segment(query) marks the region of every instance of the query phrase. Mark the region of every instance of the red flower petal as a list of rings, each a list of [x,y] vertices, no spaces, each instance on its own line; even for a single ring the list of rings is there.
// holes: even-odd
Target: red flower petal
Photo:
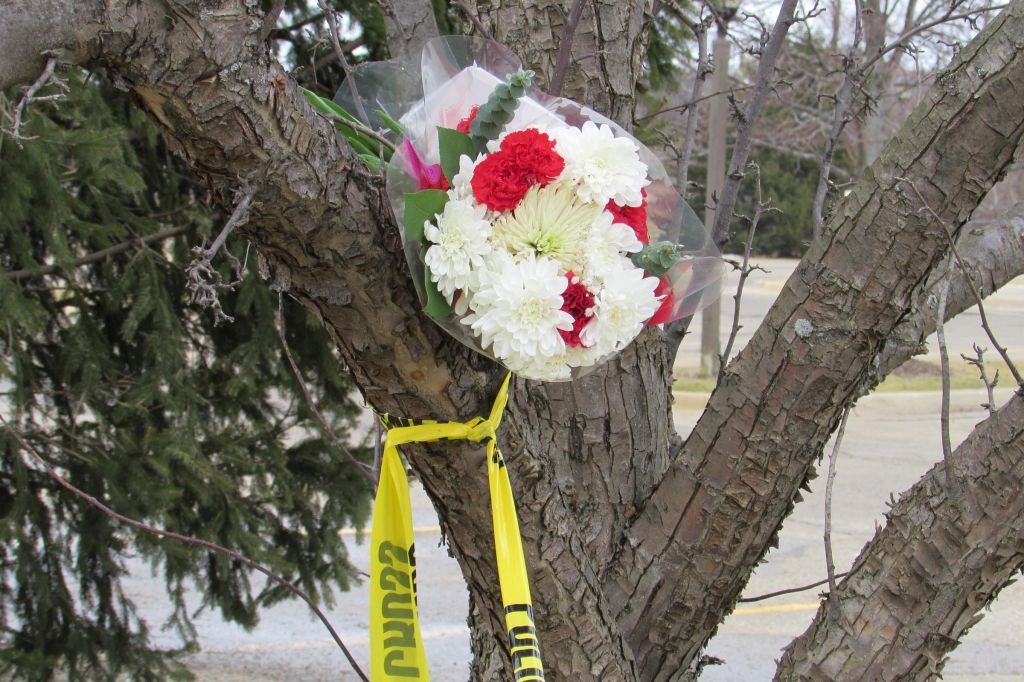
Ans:
[[[582,345],[579,335],[592,318],[592,309],[594,305],[594,296],[576,277],[571,270],[566,275],[569,284],[562,296],[564,303],[561,310],[570,314],[574,318],[573,328],[569,330],[558,330],[566,344],[572,347],[578,347]],[[591,310],[591,316],[587,315],[587,310]]]
[[[613,214],[613,222],[625,224],[629,225],[633,230],[637,239],[646,245],[649,245],[649,236],[647,224],[647,213],[646,190],[641,190],[644,197],[642,204],[638,207],[620,206],[613,201],[609,201],[605,208],[608,211]]]
[[[672,315],[674,302],[672,286],[667,276],[663,276],[659,278],[659,283],[655,290],[655,296],[664,296],[660,306],[653,316],[645,323],[645,326],[652,326],[666,322],[670,320]]]

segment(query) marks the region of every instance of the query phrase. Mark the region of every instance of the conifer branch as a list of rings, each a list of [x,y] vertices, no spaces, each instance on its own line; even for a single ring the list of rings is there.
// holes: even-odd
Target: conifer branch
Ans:
[[[241,262],[226,249],[224,251],[231,263],[237,277],[233,282],[225,283],[221,274],[212,264],[212,259],[222,248],[229,234],[238,226],[247,222],[251,201],[255,192],[255,188],[247,190],[223,228],[209,248],[205,248],[205,238],[202,245],[191,249],[200,257],[191,262],[186,271],[187,287],[191,293],[190,304],[198,303],[201,308],[213,307],[216,325],[222,321],[233,322],[234,318],[225,314],[219,301],[218,290],[224,289],[231,290],[241,282],[243,268]]]
[[[283,311],[283,294],[279,292],[279,303],[276,317],[278,332],[286,357],[301,387],[309,408],[325,432],[334,443],[347,457],[354,466],[365,476],[375,490],[377,483],[373,470],[364,463],[358,460],[336,435],[318,410],[312,395],[293,357],[286,339]]]
[[[70,264],[73,268],[101,261],[111,256],[126,252],[136,246],[144,246],[154,242],[160,242],[188,231],[187,225],[167,229],[122,243],[72,260]],[[13,281],[34,276],[45,276],[62,270],[63,266],[59,264],[53,264],[34,269],[22,269],[6,273],[7,277]]]
[[[355,660],[326,616],[309,596],[300,588],[257,562],[250,559],[239,553],[208,541],[176,533],[140,522],[115,512],[97,499],[70,483],[20,435],[0,413],[0,420],[18,443],[43,467],[47,474],[65,489],[82,499],[108,516],[136,529],[197,546],[226,555],[262,573],[306,602],[325,626],[357,674],[363,682],[370,681]]]

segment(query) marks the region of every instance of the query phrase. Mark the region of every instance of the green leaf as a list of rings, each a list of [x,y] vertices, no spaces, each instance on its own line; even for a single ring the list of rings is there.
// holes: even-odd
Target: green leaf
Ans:
[[[437,319],[443,319],[452,314],[452,307],[437,287],[437,283],[432,280],[429,266],[424,263],[425,279],[425,289],[427,296],[427,303],[423,311]]]
[[[440,152],[440,159],[443,172],[449,183],[454,183],[453,178],[459,171],[461,155],[466,155],[473,159],[478,155],[470,136],[459,131],[437,126]]]
[[[379,173],[381,169],[382,162],[376,155],[370,154],[360,154],[360,155],[371,169],[375,172]]]
[[[667,241],[656,243],[646,247],[639,252],[631,255],[632,262],[638,267],[643,269],[648,275],[659,277],[667,273],[667,271],[681,259],[679,254],[680,246]]]
[[[371,154],[376,157],[379,156],[376,147],[376,142],[363,136],[347,127],[342,124],[336,124],[336,127],[349,142],[355,151],[360,155],[367,154]]]
[[[308,101],[320,112],[326,114],[335,114],[352,122],[363,125],[358,119],[331,100],[325,99],[308,90],[303,88],[303,92],[306,96]]]
[[[405,201],[404,224],[407,237],[420,243],[424,243],[424,223],[428,222],[435,223],[435,215],[442,213],[449,198],[446,192],[434,189],[428,189],[418,192],[405,194]]]
[[[388,128],[398,135],[404,137],[405,134],[400,124],[394,120],[383,111],[379,109],[375,110],[375,112],[378,117],[383,121]]]

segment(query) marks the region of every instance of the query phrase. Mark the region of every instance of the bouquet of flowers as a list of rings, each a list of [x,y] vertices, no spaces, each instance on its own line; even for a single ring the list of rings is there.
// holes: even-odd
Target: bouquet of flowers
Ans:
[[[567,99],[550,97],[529,87],[534,73],[521,70],[513,55],[491,42],[448,36],[425,46],[417,80],[415,64],[389,63],[355,75],[360,111],[372,110],[379,121],[403,138],[387,162],[388,193],[402,225],[405,250],[425,310],[456,338],[527,378],[548,381],[568,380],[609,359],[628,345],[645,327],[691,315],[718,297],[725,283],[725,266],[704,228],[668,182],[663,166],[647,148],[610,120]],[[342,87],[335,101],[352,111],[351,88]]]

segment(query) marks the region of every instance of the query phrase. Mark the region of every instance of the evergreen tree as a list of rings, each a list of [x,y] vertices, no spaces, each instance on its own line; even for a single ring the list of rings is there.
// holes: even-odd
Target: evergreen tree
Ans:
[[[236,290],[221,292],[221,301],[235,322],[214,327],[213,313],[190,306],[184,269],[195,256],[190,248],[218,234],[227,216],[207,207],[198,180],[170,153],[144,115],[119,92],[96,77],[71,76],[69,97],[58,109],[35,106],[23,133],[38,136],[20,148],[8,139],[0,149],[0,407],[33,447],[72,483],[124,515],[225,546],[264,564],[330,604],[333,589],[346,590],[355,574],[337,531],[366,521],[371,490],[365,479],[318,430],[283,355],[274,323],[278,299],[255,274],[252,260]],[[126,555],[143,556],[162,570],[175,611],[170,621],[188,647],[196,639],[183,599],[185,583],[193,580],[203,594],[203,606],[217,607],[226,619],[252,628],[260,608],[290,595],[272,584],[252,583],[249,569],[227,557],[129,530],[63,489],[22,455],[8,432],[0,431],[0,671],[25,680],[49,680],[61,668],[70,680],[188,678],[188,673],[167,654],[150,647],[147,628],[119,587]],[[344,440],[358,410],[329,335],[311,314],[286,299],[284,310],[290,345],[323,415]],[[233,254],[245,261],[248,244],[228,239]],[[118,252],[83,264],[83,257],[114,247]],[[362,446],[354,449],[358,457],[371,456]]]

